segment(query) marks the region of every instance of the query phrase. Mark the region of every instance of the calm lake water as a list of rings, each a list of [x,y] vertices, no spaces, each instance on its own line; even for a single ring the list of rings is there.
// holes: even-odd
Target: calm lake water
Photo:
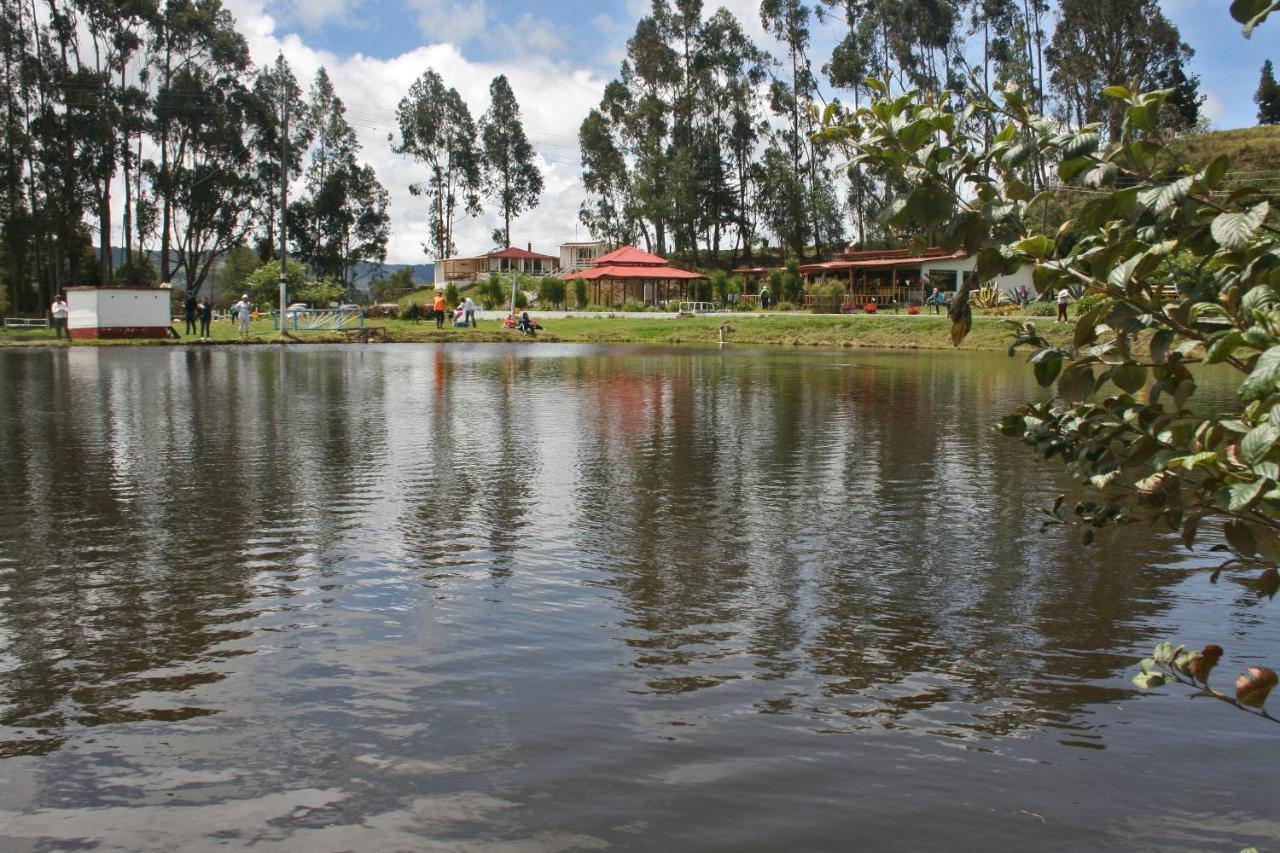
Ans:
[[[391,346],[29,350],[0,352],[0,848],[7,850],[662,850],[1235,850],[1280,839],[1277,727],[1175,689],[1141,696],[1128,684],[1137,660],[1163,637],[1227,646],[1220,682],[1280,650],[1273,606],[1226,579],[1215,586],[1176,542],[1126,531],[1110,549],[1080,547],[1070,532],[1039,532],[1038,512],[1063,487],[1057,472],[988,428],[1015,401],[1037,393],[1026,365],[999,355],[758,352],[563,346]]]

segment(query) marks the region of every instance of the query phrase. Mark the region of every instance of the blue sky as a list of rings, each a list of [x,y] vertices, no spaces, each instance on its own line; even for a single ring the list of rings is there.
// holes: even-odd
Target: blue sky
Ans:
[[[539,208],[513,224],[513,242],[554,255],[560,242],[588,238],[576,221],[582,195],[576,145],[576,129],[616,71],[637,20],[649,10],[649,0],[559,0],[555,2],[516,2],[512,0],[223,0],[248,36],[254,60],[266,64],[282,51],[305,82],[323,65],[327,68],[364,145],[363,157],[375,168],[391,195],[392,238],[387,252],[392,262],[422,262],[426,225],[423,201],[408,195],[407,186],[422,179],[420,167],[392,153],[387,141],[396,104],[415,78],[430,66],[461,93],[477,117],[486,109],[488,82],[498,73],[507,74],[522,109],[532,141],[542,159],[546,188]],[[1162,7],[1196,52],[1192,70],[1200,75],[1207,113],[1215,130],[1253,125],[1256,111],[1251,99],[1266,55],[1280,63],[1280,21],[1268,22],[1247,41],[1227,13],[1227,0],[1162,0]],[[481,218],[458,223],[459,250],[465,254],[487,251],[497,216],[490,211]],[[733,11],[758,44],[776,48],[759,23],[758,0],[708,0],[707,12],[722,5]],[[840,34],[835,22],[815,27],[812,56],[817,67],[824,63]]]

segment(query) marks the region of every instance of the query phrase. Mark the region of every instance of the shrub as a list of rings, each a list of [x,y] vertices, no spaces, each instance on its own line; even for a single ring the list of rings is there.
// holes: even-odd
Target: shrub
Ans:
[[[538,291],[540,305],[544,308],[548,308],[553,305],[562,306],[565,300],[566,288],[565,282],[553,276],[548,276],[540,279]]]
[[[244,292],[249,292],[252,301],[260,307],[269,307],[278,304],[279,294],[280,260],[276,259],[266,263],[244,279]],[[301,264],[290,262],[286,266],[287,282],[290,301],[307,301],[296,296],[307,286],[305,272]],[[239,300],[241,293],[222,294],[233,302]]]
[[[1105,294],[1097,293],[1087,293],[1075,301],[1072,307],[1072,314],[1077,317],[1081,317],[1094,307],[1109,298]]]
[[[789,301],[779,301],[775,306],[775,310],[780,311],[792,311],[796,307]]]
[[[642,302],[634,300],[629,300],[622,305],[622,310],[628,312],[641,312],[645,310],[645,304]]]
[[[528,307],[528,298],[524,291],[517,289],[514,301],[516,310],[522,310]]]
[[[844,299],[847,290],[844,285],[836,282],[814,284],[810,287],[809,294],[812,299],[811,309],[813,313],[837,313],[843,311]]]
[[[907,308],[907,313],[913,316],[921,314],[921,307],[916,305],[912,305]]]
[[[877,307],[876,303],[867,303],[862,306],[865,313],[869,314],[873,314],[877,313]]]
[[[574,281],[574,291],[577,308],[582,309],[587,308],[588,304],[587,285],[585,280],[579,279]]]
[[[446,285],[445,292],[445,298],[447,306],[454,308],[459,304],[460,298],[459,289],[455,283],[451,282]]]

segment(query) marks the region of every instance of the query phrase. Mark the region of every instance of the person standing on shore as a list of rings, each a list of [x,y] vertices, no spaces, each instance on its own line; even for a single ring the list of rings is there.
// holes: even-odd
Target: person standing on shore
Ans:
[[[408,319],[410,319],[414,325],[418,325],[421,311],[418,304],[415,302],[410,305],[408,312]]]
[[[244,294],[241,300],[233,306],[239,326],[239,337],[242,339],[248,339],[250,328],[250,324],[252,317],[252,307],[250,303],[248,294]]]
[[[435,313],[437,329],[442,329],[444,324],[446,305],[444,292],[441,290],[437,290],[433,302],[433,309]]]
[[[1070,297],[1070,292],[1068,288],[1064,287],[1057,293],[1057,322],[1068,322],[1067,311],[1067,307]]]
[[[189,293],[184,302],[184,319],[185,323],[184,334],[193,335],[196,333],[196,323],[198,304],[196,297]]]
[[[463,302],[464,316],[464,321],[468,327],[474,328],[476,323],[475,317],[476,307],[471,297],[467,296]]]
[[[933,313],[937,314],[941,314],[941,306],[943,302],[943,297],[938,287],[934,287],[928,301],[933,305]]]
[[[59,293],[55,298],[51,306],[51,316],[57,339],[62,339],[67,329],[67,321],[69,313],[69,308],[64,296]],[[69,340],[69,331],[67,335]]]
[[[199,328],[199,337],[203,340],[207,340],[210,336],[210,328],[212,316],[212,300],[205,300],[200,302],[198,306]]]

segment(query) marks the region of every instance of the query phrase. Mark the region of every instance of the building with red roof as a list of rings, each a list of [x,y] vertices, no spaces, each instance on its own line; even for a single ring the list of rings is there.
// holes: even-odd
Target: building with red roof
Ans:
[[[458,257],[444,259],[441,263],[443,281],[467,284],[486,278],[492,273],[504,273],[513,271],[537,277],[548,275],[554,271],[558,262],[558,257],[533,252],[530,243],[527,249],[509,247],[473,257]]]
[[[665,259],[630,246],[624,246],[588,262],[588,268],[563,276],[566,281],[584,280],[588,283],[590,303],[600,305],[620,305],[627,301],[639,301],[647,304],[658,304],[674,299],[683,300],[687,298],[689,281],[706,279],[702,274],[670,266]]]

